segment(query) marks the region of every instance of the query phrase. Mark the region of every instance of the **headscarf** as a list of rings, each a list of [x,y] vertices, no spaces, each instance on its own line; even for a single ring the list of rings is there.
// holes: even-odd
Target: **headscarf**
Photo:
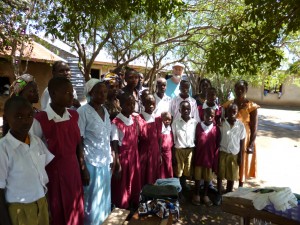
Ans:
[[[15,96],[19,96],[20,92],[22,92],[27,85],[29,83],[33,81],[34,81],[34,77],[32,75],[28,74],[24,74],[20,76],[19,76],[12,84],[10,87],[10,96],[15,95]]]
[[[113,84],[115,82],[120,82],[120,79],[118,75],[114,73],[110,72],[108,73],[106,73],[103,78],[104,81],[110,84]]]
[[[86,97],[90,97],[89,93],[92,89],[97,83],[101,82],[100,80],[95,78],[91,78],[90,80],[86,82],[84,90],[84,93]]]

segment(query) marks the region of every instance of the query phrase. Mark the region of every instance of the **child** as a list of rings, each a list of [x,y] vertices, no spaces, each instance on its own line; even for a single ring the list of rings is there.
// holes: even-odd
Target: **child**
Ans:
[[[175,171],[175,174],[180,180],[183,190],[190,190],[186,183],[186,178],[190,176],[191,172],[191,164],[192,156],[195,145],[195,137],[196,127],[198,122],[193,118],[190,117],[191,107],[190,103],[187,101],[182,101],[179,106],[179,109],[181,117],[175,120],[172,125],[172,129],[174,138],[175,147],[174,151],[177,163],[177,167]]]
[[[40,138],[29,133],[31,127],[33,122],[33,109],[30,103],[24,98],[19,96],[15,96],[7,100],[4,107],[4,116],[7,120],[11,130],[0,141],[0,224],[11,225],[27,224],[48,225],[49,223],[48,207],[45,195],[47,191],[46,185],[48,182],[48,178],[45,167],[54,157],[48,150]]]
[[[85,225],[102,224],[109,214],[111,210],[111,182],[110,167],[111,159],[110,140],[111,124],[109,114],[103,105],[106,100],[108,91],[105,82],[100,82],[100,80],[92,78],[86,83],[85,88],[86,95],[89,96],[90,101],[85,105],[80,107],[77,111],[79,114],[79,126],[84,145],[84,151],[87,167],[90,173],[90,177],[91,181],[89,186],[84,187],[84,213],[85,211],[84,222]]]
[[[189,91],[190,84],[189,82],[185,80],[181,80],[179,87],[180,92],[178,96],[172,99],[170,105],[170,111],[173,117],[173,120],[175,120],[181,117],[180,110],[179,110],[181,102],[184,101],[188,101],[190,105],[190,117],[195,119],[196,121],[200,122],[200,120],[196,102],[196,100],[191,97],[190,98]]]
[[[140,175],[140,167],[138,149],[138,121],[137,117],[132,115],[134,111],[135,103],[135,97],[127,93],[124,93],[119,96],[122,110],[121,111],[112,122],[111,140],[112,142],[112,153],[114,158],[113,175],[111,183],[112,189],[112,203],[116,205],[117,207],[126,209],[130,207],[137,207],[139,202],[139,194],[141,190]]]
[[[207,93],[207,89],[210,87],[212,87],[210,80],[206,78],[204,78],[200,80],[199,85],[199,93],[193,96],[197,103],[197,106],[203,105],[204,101],[205,103]]]
[[[157,127],[158,131],[159,143],[161,156],[160,177],[158,178],[171,178],[173,177],[172,158],[172,150],[174,143],[173,138],[173,134],[171,128],[171,119],[172,121],[171,114],[168,112],[163,112],[157,121]]]
[[[217,172],[216,166],[217,168],[218,154],[221,136],[219,128],[213,123],[215,116],[215,111],[211,108],[207,108],[202,111],[204,111],[204,121],[198,124],[196,130],[196,145],[194,157],[194,167],[195,187],[195,194],[193,197],[192,203],[196,205],[200,205],[200,194],[199,196],[200,188],[200,180],[204,179],[204,195],[203,200],[206,205],[211,207],[212,203],[208,196],[208,191],[209,183],[212,179],[212,175],[213,171]]]
[[[221,121],[222,110],[220,106],[216,103],[217,95],[217,91],[215,88],[211,87],[207,89],[206,94],[206,99],[203,104],[198,106],[199,115],[202,122],[204,118],[204,109],[208,108],[212,108],[215,112],[215,116],[213,120],[213,123],[216,125],[220,125]]]
[[[160,160],[160,155],[158,139],[156,120],[153,112],[155,108],[155,100],[154,96],[149,94],[144,98],[143,102],[144,110],[140,115],[142,122],[140,134],[139,145],[140,169],[142,175],[141,178],[141,182],[142,188],[146,184],[154,184],[156,180],[159,176]]]
[[[217,182],[219,194],[221,195],[222,179],[226,178],[227,182],[226,192],[232,192],[234,184],[234,181],[239,179],[239,167],[242,163],[243,155],[242,157],[243,152],[242,149],[243,149],[246,133],[245,128],[242,122],[237,119],[236,118],[238,112],[238,108],[236,104],[233,103],[228,106],[227,111],[227,117],[220,127],[221,135],[221,140],[219,156],[219,162],[218,177]]]
[[[161,116],[161,113],[165,112],[169,112],[170,108],[170,106],[171,98],[165,94],[166,89],[167,85],[166,79],[162,78],[158,78],[157,80],[156,89],[156,93],[154,93],[154,95],[156,102],[156,108],[154,112],[155,116],[157,117]]]
[[[45,140],[50,151],[55,157],[53,161],[46,167],[49,178],[48,191],[48,197],[51,215],[52,223],[56,225],[63,224],[72,225],[83,224],[84,209],[83,206],[83,189],[82,185],[89,185],[89,174],[85,164],[82,145],[78,123],[79,114],[74,110],[67,110],[73,103],[73,88],[70,80],[64,77],[55,77],[50,80],[48,84],[48,89],[51,99],[51,103],[47,106],[46,110],[37,114],[33,126],[34,133]]]

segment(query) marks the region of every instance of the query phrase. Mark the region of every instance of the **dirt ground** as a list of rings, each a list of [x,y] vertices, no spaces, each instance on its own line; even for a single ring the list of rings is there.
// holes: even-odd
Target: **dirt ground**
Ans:
[[[300,193],[300,182],[299,178],[300,164],[300,109],[285,109],[265,108],[266,107],[259,109],[259,129],[256,143],[257,145],[257,163],[258,175],[256,179],[248,180],[244,185],[253,187],[258,186],[266,187],[268,186],[289,187],[296,193]],[[191,193],[187,193],[185,202],[181,204],[181,212],[180,220],[173,223],[177,225],[182,224],[188,225],[197,224],[232,225],[239,224],[240,218],[230,214],[222,212],[221,207],[219,206],[206,207],[205,205],[195,206],[191,204]]]

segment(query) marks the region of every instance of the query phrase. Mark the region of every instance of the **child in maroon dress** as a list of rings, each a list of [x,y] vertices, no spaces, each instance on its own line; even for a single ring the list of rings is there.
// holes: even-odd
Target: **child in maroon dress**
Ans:
[[[215,112],[215,117],[213,121],[214,124],[216,125],[220,125],[222,112],[221,106],[216,103],[217,97],[217,91],[215,88],[211,87],[207,89],[206,99],[204,103],[203,104],[198,106],[198,107],[199,116],[202,122],[204,119],[204,110],[207,108],[212,108]]]
[[[33,130],[34,133],[45,141],[51,153],[55,156],[52,162],[46,168],[49,177],[48,192],[48,200],[50,208],[51,218],[51,224],[56,225],[82,225],[84,216],[83,197],[83,185],[89,185],[89,174],[85,164],[78,122],[79,114],[75,111],[66,108],[73,105],[73,88],[71,83],[67,78],[61,77],[56,77],[49,80],[48,88],[51,99],[51,103],[47,106],[46,110],[41,112],[36,115]]]
[[[199,196],[200,188],[200,180],[203,179],[204,181],[204,195],[203,199],[204,203],[208,206],[212,206],[212,203],[208,196],[208,191],[209,183],[212,179],[212,172],[216,172],[217,170],[218,154],[220,142],[221,137],[219,128],[212,123],[215,117],[215,111],[209,107],[204,110],[204,121],[198,124],[196,130],[196,146],[194,154],[194,165],[195,189],[195,193],[193,197],[192,203],[196,205],[200,205],[200,194]]]
[[[172,156],[172,149],[174,144],[172,131],[171,128],[171,119],[172,121],[171,114],[168,112],[163,112],[161,115],[158,120],[157,126],[159,137],[159,141],[161,156],[160,174],[159,178],[171,178],[173,177]]]
[[[143,186],[146,184],[154,184],[159,177],[160,169],[159,171],[160,165],[160,155],[157,129],[157,125],[155,117],[154,112],[156,105],[154,95],[149,94],[144,97],[143,101],[144,111],[140,115],[142,122],[140,135],[139,140],[139,151],[141,174],[141,185]]]
[[[140,163],[138,151],[139,118],[133,114],[135,106],[135,100],[134,96],[127,93],[122,93],[119,97],[122,110],[112,121],[111,136],[112,144],[113,166],[113,173],[111,187],[112,203],[116,205],[117,207],[125,209],[138,207],[139,199],[139,195],[141,190],[140,175]]]

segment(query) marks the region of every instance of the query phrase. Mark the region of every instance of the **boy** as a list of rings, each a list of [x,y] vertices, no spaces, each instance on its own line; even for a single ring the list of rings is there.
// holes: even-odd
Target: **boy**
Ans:
[[[48,207],[45,195],[47,191],[46,185],[48,182],[48,178],[45,167],[54,157],[48,150],[42,141],[36,136],[29,133],[33,120],[33,109],[30,103],[22,97],[16,96],[7,100],[4,107],[4,116],[7,120],[11,130],[0,141],[0,224],[11,225],[27,224],[48,225],[49,223]]]
[[[196,121],[200,122],[199,114],[198,112],[196,100],[189,96],[189,89],[190,85],[189,81],[185,80],[181,80],[179,87],[180,92],[179,95],[172,99],[170,105],[170,111],[173,117],[173,120],[175,120],[181,117],[180,110],[179,110],[181,102],[184,101],[188,101],[190,105],[190,117],[195,119]]]
[[[221,195],[222,181],[225,178],[227,182],[226,192],[233,192],[234,181],[239,179],[239,167],[242,163],[243,156],[242,155],[242,151],[244,144],[246,133],[245,128],[242,122],[237,119],[236,118],[238,112],[238,108],[236,104],[233,103],[228,106],[227,111],[227,117],[220,127],[221,135],[221,139],[219,157],[219,165],[217,182],[219,194]]]
[[[195,145],[195,135],[196,127],[198,122],[193,118],[190,117],[191,107],[190,103],[187,101],[182,101],[179,106],[179,109],[181,117],[175,120],[172,125],[172,128],[174,139],[175,148],[174,151],[177,163],[177,167],[175,170],[175,174],[180,180],[181,185],[184,190],[190,190],[186,183],[186,178],[190,176],[191,170],[191,164],[192,156]]]
[[[170,106],[171,98],[165,94],[166,89],[167,85],[166,79],[162,78],[158,78],[157,81],[156,88],[156,92],[154,95],[156,102],[156,108],[154,111],[154,113],[156,117],[161,116],[161,113],[165,112],[169,112],[170,108]]]
[[[46,167],[49,178],[48,191],[48,199],[50,208],[52,223],[56,225],[62,224],[71,225],[82,225],[84,216],[83,195],[83,185],[89,185],[89,172],[86,166],[83,153],[83,149],[78,122],[79,116],[76,111],[67,109],[73,104],[73,88],[70,80],[64,77],[55,77],[50,80],[48,84],[48,88],[51,99],[51,103],[47,106],[46,110],[36,115],[33,127],[34,133],[45,140],[51,153],[55,155],[55,159]]]

